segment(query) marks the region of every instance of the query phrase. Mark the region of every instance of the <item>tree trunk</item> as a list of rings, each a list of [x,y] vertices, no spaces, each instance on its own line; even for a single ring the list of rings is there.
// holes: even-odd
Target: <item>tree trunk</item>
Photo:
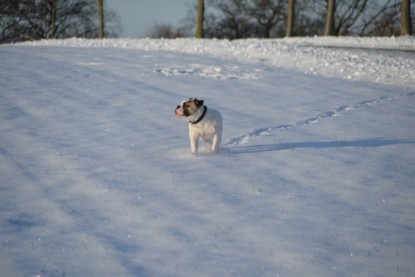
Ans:
[[[412,28],[411,15],[410,10],[411,12],[410,4],[411,6],[411,1],[409,0],[402,0],[401,9],[401,35],[412,35]]]
[[[197,18],[197,22],[195,36],[197,38],[202,38],[204,37],[203,30],[204,12],[204,0],[198,0],[198,5]]]
[[[330,36],[334,35],[334,21],[335,5],[335,0],[327,0],[327,13],[325,25],[325,31],[324,35],[326,36]]]
[[[294,21],[295,15],[295,0],[288,0],[288,11],[287,22],[286,37],[291,37],[293,32]]]
[[[55,39],[56,37],[56,23],[57,5],[56,0],[51,0],[50,3],[51,12],[51,16],[50,27],[51,35],[50,35],[52,39]]]
[[[96,0],[98,1],[98,5],[99,21],[99,38],[102,39],[105,37],[104,32],[104,0]]]

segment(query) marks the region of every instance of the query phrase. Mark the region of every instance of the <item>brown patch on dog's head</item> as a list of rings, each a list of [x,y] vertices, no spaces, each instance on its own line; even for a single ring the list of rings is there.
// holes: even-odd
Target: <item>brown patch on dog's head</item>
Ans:
[[[189,98],[189,100],[185,101],[182,102],[181,105],[177,106],[176,111],[176,115],[186,117],[193,115],[202,105],[203,107],[204,102],[203,100],[199,100],[196,98]]]
[[[183,103],[183,112],[185,116],[189,116],[193,114],[197,111],[198,108],[202,106],[204,102],[203,100],[199,100],[196,98],[189,98],[189,100]]]

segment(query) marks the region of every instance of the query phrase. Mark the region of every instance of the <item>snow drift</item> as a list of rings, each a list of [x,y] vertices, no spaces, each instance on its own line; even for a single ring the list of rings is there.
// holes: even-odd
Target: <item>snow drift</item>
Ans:
[[[229,41],[184,39],[176,40],[127,39],[105,40],[50,40],[0,47],[0,245],[2,275],[7,276],[364,276],[413,276],[415,271],[415,189],[414,184],[415,144],[415,75],[414,38],[321,38]],[[204,99],[207,106],[220,110],[224,119],[223,143],[219,154],[214,155],[206,148],[197,156],[189,154],[186,124],[174,117],[175,104],[189,97]]]

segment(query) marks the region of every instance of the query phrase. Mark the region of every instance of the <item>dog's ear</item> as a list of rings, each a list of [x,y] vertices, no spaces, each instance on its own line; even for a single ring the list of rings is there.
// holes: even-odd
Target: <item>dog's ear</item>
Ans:
[[[204,100],[198,100],[196,97],[195,100],[194,100],[197,107],[201,107],[204,103]]]

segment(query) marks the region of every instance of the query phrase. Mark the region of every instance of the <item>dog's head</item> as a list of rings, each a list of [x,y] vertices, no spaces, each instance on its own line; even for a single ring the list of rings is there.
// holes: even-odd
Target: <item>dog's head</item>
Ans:
[[[189,100],[182,101],[181,104],[176,107],[175,112],[175,113],[177,117],[186,119],[196,114],[196,113],[199,109],[199,108],[203,106],[204,102],[203,100],[199,100],[196,98],[189,98]]]

